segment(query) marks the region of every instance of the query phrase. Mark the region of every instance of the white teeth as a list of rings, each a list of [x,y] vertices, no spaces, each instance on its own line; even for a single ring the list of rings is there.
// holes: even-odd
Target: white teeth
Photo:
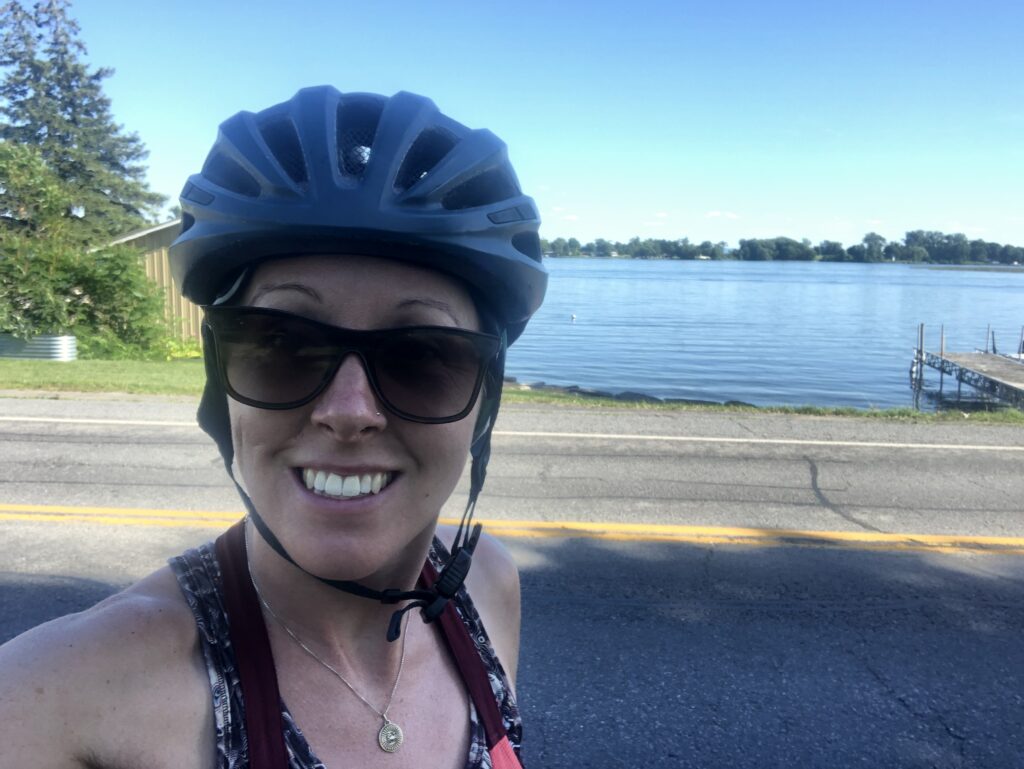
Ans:
[[[342,494],[347,497],[351,497],[359,495],[360,491],[360,485],[359,476],[346,476],[343,483]]]
[[[327,495],[334,496],[339,496],[343,494],[343,487],[347,485],[340,476],[332,473],[328,475],[327,480],[322,491]]]
[[[391,473],[380,473],[344,476],[310,468],[303,468],[302,473],[303,481],[306,487],[322,495],[336,497],[354,497],[369,494],[377,494],[391,481]]]

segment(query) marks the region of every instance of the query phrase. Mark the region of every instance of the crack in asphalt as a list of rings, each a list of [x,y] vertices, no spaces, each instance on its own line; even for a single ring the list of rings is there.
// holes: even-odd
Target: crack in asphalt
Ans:
[[[732,423],[752,436],[757,437],[761,437],[753,429],[749,427],[740,420],[736,419],[737,420],[732,420]]]
[[[707,550],[702,563],[702,577],[703,583],[702,588],[703,592],[710,594],[713,583],[711,575],[711,562],[714,556],[715,548],[711,545]]]
[[[946,721],[942,714],[929,709],[924,712],[919,712],[901,695],[895,689],[885,678],[882,674],[873,667],[868,660],[863,659],[851,651],[855,659],[859,660],[864,667],[889,696],[914,718],[924,723],[928,723],[933,719],[949,737],[956,742],[959,765],[963,766],[966,759],[966,737],[956,732]]]
[[[840,507],[829,500],[820,488],[818,480],[819,472],[817,464],[811,457],[805,455],[804,458],[810,469],[811,488],[820,504],[843,519],[860,527],[865,530],[881,533],[881,530],[856,518],[845,511]]]

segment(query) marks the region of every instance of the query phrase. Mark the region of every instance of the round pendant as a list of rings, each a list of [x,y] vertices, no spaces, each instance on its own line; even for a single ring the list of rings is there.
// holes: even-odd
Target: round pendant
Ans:
[[[401,728],[392,722],[385,720],[384,724],[381,728],[378,734],[378,741],[380,748],[386,752],[391,753],[397,752],[403,741],[404,737]]]

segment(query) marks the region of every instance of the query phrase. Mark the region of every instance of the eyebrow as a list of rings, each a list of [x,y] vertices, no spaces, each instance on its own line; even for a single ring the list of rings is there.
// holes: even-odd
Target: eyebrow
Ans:
[[[451,306],[443,301],[425,298],[411,298],[400,302],[395,309],[404,309],[411,306],[420,305],[426,306],[440,311],[448,315],[457,325],[461,325],[461,321]]]
[[[253,304],[266,294],[279,290],[294,290],[307,295],[317,301],[322,303],[323,300],[316,290],[304,284],[291,282],[276,284],[265,284],[260,286],[255,292],[249,301]]]

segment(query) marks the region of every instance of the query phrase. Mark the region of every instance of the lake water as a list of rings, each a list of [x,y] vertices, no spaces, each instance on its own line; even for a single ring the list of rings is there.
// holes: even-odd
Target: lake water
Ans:
[[[1000,351],[1015,353],[1024,323],[1024,272],[942,269],[894,264],[574,259],[549,259],[550,282],[546,302],[508,354],[507,373],[522,382],[580,386],[612,392],[637,391],[665,398],[742,401],[758,405],[812,405],[867,407],[906,407],[914,402],[908,376],[920,322],[926,323],[926,348],[938,350],[940,325],[945,324],[947,350],[963,352],[985,347],[986,327],[992,325]],[[937,373],[929,369],[925,377],[937,380]]]

